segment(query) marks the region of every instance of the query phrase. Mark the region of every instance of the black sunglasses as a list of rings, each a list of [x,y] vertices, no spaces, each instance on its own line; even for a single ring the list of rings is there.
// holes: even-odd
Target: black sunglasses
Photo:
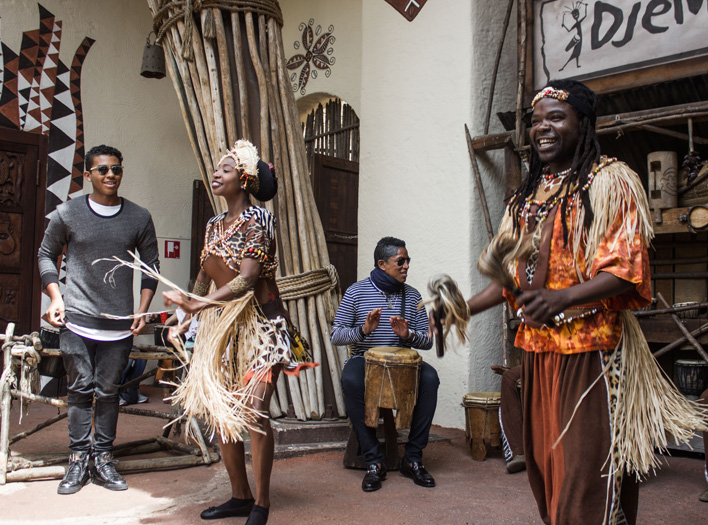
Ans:
[[[119,165],[110,166],[103,165],[99,165],[88,170],[90,171],[97,170],[100,175],[105,176],[108,172],[110,168],[113,174],[117,176],[122,175],[123,171],[123,166]]]
[[[398,266],[401,267],[406,263],[410,264],[411,260],[411,258],[409,257],[400,257],[395,261]]]

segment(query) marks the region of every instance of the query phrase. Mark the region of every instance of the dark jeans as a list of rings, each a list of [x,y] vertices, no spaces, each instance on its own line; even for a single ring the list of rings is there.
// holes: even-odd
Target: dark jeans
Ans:
[[[365,425],[365,359],[361,357],[355,357],[348,360],[342,372],[342,384],[346,409],[367,464],[383,463],[385,457],[379,450],[379,444],[376,434],[376,429]],[[408,441],[405,446],[405,457],[410,462],[422,462],[422,450],[427,446],[430,430],[436,407],[439,379],[436,370],[429,364],[422,362],[420,376],[417,401],[414,409]]]
[[[91,429],[93,415],[94,430],[93,449],[94,453],[111,452],[115,438],[119,406],[119,390],[121,374],[127,365],[133,341],[132,336],[118,341],[98,341],[82,337],[66,329],[61,329],[60,347],[65,367],[68,374],[68,421],[70,448],[73,452],[91,452]],[[91,409],[95,399],[95,410]]]

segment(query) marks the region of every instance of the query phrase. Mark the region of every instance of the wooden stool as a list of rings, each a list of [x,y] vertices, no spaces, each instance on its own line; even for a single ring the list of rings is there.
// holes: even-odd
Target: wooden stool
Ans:
[[[501,428],[499,420],[499,411],[501,396],[500,392],[475,392],[464,395],[462,404],[465,409],[465,417],[466,421],[465,430],[466,438],[471,450],[472,459],[476,461],[483,461],[487,455],[486,444],[497,448],[501,446]]]
[[[384,447],[384,462],[387,470],[391,471],[400,469],[400,459],[397,440],[398,438],[393,414],[391,409],[381,409],[381,414],[383,418],[383,423],[379,428],[383,427],[384,439],[384,443],[378,445]],[[345,468],[366,469],[367,467],[365,458],[361,451],[356,435],[350,424],[350,432],[343,460],[343,465]]]
[[[368,350],[365,354],[365,424],[375,429],[378,425],[380,409],[396,409],[396,429],[410,428],[414,408],[417,401],[420,370],[422,359],[418,352],[409,348],[389,347],[376,347]]]

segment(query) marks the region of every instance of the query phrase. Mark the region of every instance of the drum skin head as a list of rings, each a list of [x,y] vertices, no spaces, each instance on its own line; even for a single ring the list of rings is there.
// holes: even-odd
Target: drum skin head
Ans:
[[[375,347],[368,350],[365,354],[366,359],[370,360],[386,362],[414,362],[421,358],[417,351],[409,348],[401,347]]]

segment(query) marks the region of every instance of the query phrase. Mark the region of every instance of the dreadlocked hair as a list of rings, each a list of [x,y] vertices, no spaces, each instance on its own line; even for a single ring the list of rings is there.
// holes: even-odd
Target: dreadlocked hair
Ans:
[[[555,198],[563,194],[560,211],[562,218],[564,245],[568,243],[568,231],[566,217],[567,212],[568,196],[573,188],[580,188],[585,184],[596,163],[600,162],[600,148],[595,129],[595,124],[589,117],[582,114],[573,108],[580,120],[580,132],[569,174],[567,183],[560,186],[557,192],[550,198]],[[533,195],[542,179],[544,167],[536,151],[532,146],[529,157],[529,172],[527,176],[510,199],[509,210],[513,223],[513,234],[518,234],[520,226],[519,221],[520,211],[528,197]],[[584,102],[594,113],[597,109],[598,101],[597,95],[591,90],[581,83],[573,80],[562,79],[549,82],[546,87],[551,87],[568,92]],[[583,225],[586,231],[592,223],[594,216],[587,190],[579,193],[585,211]]]

